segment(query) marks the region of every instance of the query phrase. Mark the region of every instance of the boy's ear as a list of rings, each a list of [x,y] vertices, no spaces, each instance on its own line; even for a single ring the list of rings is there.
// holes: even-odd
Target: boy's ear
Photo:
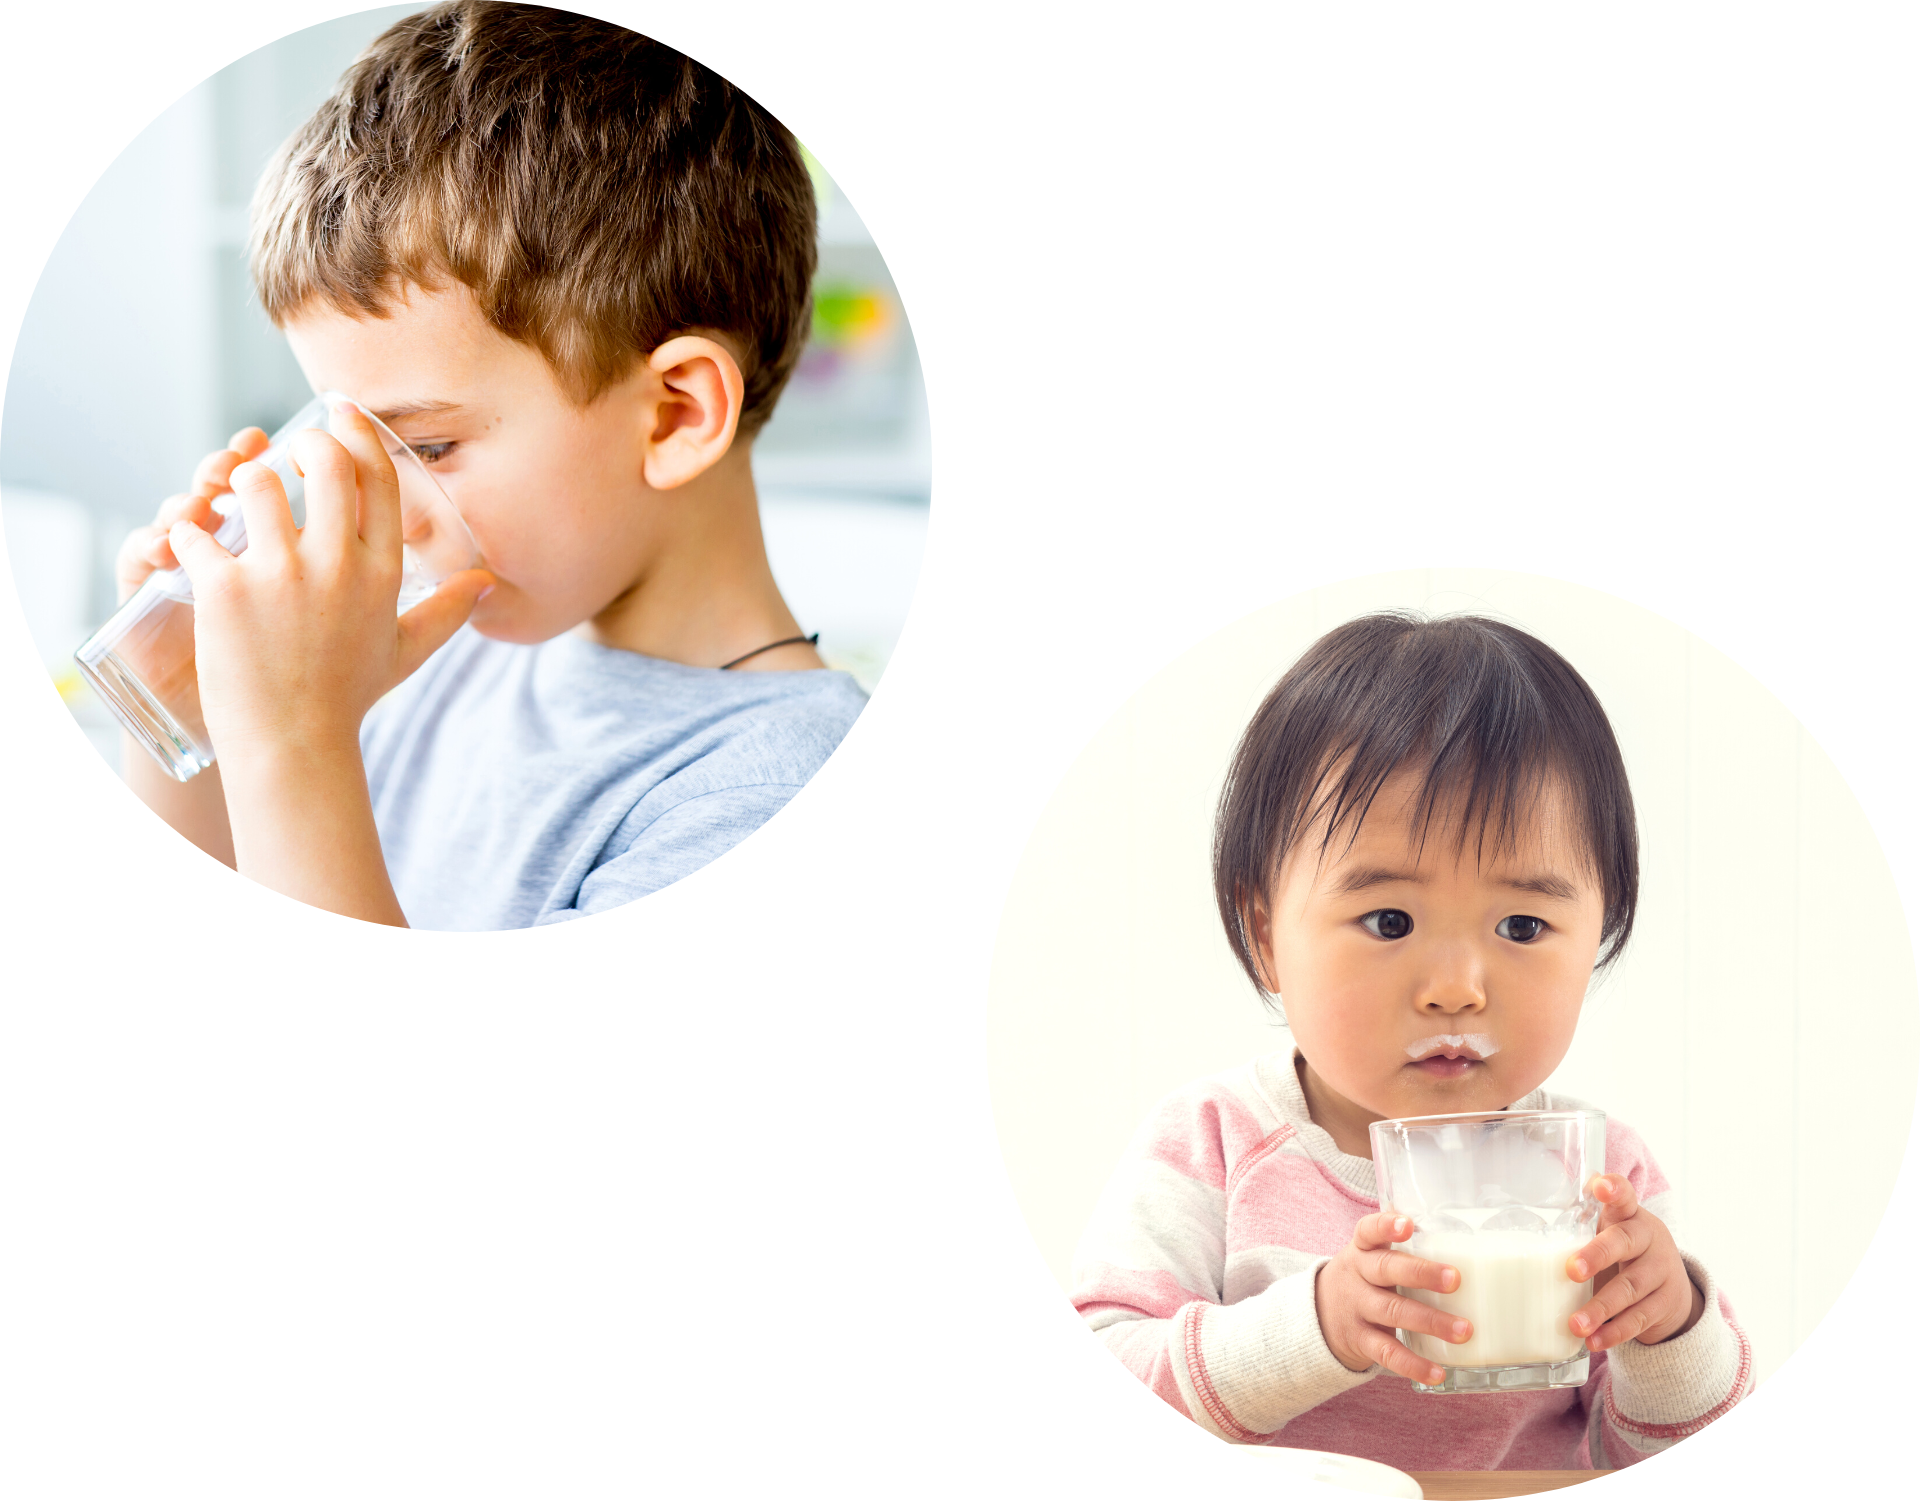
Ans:
[[[711,468],[728,452],[736,435],[744,393],[744,380],[737,359],[718,341],[703,335],[678,335],[658,347],[648,359],[648,368],[658,377],[660,385],[643,464],[645,481],[652,489],[665,490],[685,484]]]

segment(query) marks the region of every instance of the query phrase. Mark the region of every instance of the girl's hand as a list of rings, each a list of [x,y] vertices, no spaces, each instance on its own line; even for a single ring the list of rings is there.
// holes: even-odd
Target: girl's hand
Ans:
[[[403,560],[399,484],[391,458],[367,418],[348,403],[337,408],[337,437],[314,429],[295,435],[291,451],[306,481],[307,525],[296,530],[280,478],[268,468],[215,455],[203,468],[209,478],[232,486],[245,516],[249,547],[236,558],[185,513],[173,520],[165,542],[191,579],[195,596],[195,633],[202,706],[210,736],[231,780],[237,759],[297,752],[358,758],[357,731],[368,709],[458,629],[492,578],[480,570],[458,574],[402,618],[395,615]]]
[[[1360,1220],[1351,1242],[1320,1268],[1315,1285],[1316,1306],[1322,1333],[1330,1350],[1347,1369],[1361,1372],[1376,1363],[1397,1374],[1431,1386],[1445,1380],[1444,1370],[1407,1349],[1395,1338],[1395,1329],[1434,1335],[1456,1345],[1471,1338],[1472,1324],[1396,1291],[1399,1286],[1450,1294],[1459,1287],[1459,1271],[1390,1247],[1414,1234],[1410,1218],[1383,1211]]]
[[[1578,1283],[1595,1277],[1595,1297],[1569,1318],[1570,1330],[1585,1339],[1589,1351],[1602,1352],[1631,1338],[1649,1346],[1689,1330],[1704,1311],[1704,1298],[1687,1273],[1670,1231],[1660,1219],[1639,1206],[1634,1188],[1624,1175],[1597,1175],[1588,1189],[1603,1205],[1597,1236],[1568,1260],[1568,1276]]]

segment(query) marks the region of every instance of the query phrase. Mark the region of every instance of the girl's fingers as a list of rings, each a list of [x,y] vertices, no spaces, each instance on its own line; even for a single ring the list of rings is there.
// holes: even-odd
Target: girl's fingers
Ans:
[[[1445,1379],[1444,1369],[1415,1354],[1393,1337],[1386,1329],[1369,1326],[1356,1343],[1357,1349],[1375,1363],[1396,1374],[1427,1385],[1435,1385]]]
[[[1362,1218],[1356,1225],[1352,1243],[1358,1251],[1371,1251],[1386,1248],[1411,1236],[1414,1228],[1412,1218],[1392,1212],[1379,1212]]]
[[[1406,1252],[1397,1251],[1379,1254],[1369,1269],[1369,1281],[1380,1287],[1417,1287],[1441,1293],[1451,1293],[1458,1287],[1458,1273],[1450,1267]]]
[[[1652,1241],[1651,1227],[1639,1219],[1604,1227],[1595,1238],[1569,1258],[1566,1270],[1571,1280],[1583,1283],[1603,1269],[1635,1258],[1647,1251]]]
[[[1431,1335],[1452,1346],[1473,1340],[1473,1321],[1435,1308],[1426,1302],[1383,1288],[1366,1319],[1389,1330],[1402,1329],[1411,1335]]]
[[[1632,1269],[1624,1269],[1569,1318],[1569,1323],[1574,1332],[1584,1337],[1591,1335],[1602,1326],[1615,1319],[1645,1299],[1652,1290],[1644,1286]]]
[[[1588,1350],[1601,1350],[1620,1343],[1619,1315],[1610,1313],[1589,1303],[1584,1310],[1578,1310],[1567,1323],[1574,1334],[1584,1341]],[[1645,1329],[1645,1321],[1640,1321],[1640,1329]],[[1634,1335],[1635,1331],[1626,1331],[1626,1335]]]
[[[1407,1240],[1416,1228],[1412,1218],[1395,1212],[1382,1212],[1362,1218],[1356,1225],[1352,1245],[1362,1255],[1357,1260],[1357,1266],[1365,1280],[1378,1287],[1417,1287],[1443,1293],[1453,1292],[1459,1284],[1456,1270],[1406,1252],[1390,1250],[1395,1242]]]
[[[1631,1219],[1639,1210],[1637,1195],[1630,1181],[1624,1175],[1604,1174],[1595,1177],[1590,1186],[1590,1192],[1602,1205],[1600,1222],[1603,1226]]]

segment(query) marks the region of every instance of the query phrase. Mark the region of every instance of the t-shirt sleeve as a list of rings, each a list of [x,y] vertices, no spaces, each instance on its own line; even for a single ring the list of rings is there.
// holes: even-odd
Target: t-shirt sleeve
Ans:
[[[541,913],[535,926],[566,921],[621,906],[673,883],[715,859],[764,824],[800,790],[800,784],[768,782],[720,789],[685,799],[646,822],[627,838],[624,828],[610,844],[614,852],[594,867],[581,883],[573,906]]]

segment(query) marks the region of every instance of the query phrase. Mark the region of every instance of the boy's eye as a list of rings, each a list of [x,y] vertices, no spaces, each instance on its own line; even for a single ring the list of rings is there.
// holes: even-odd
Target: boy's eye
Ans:
[[[1368,931],[1383,939],[1398,939],[1411,932],[1414,926],[1411,916],[1401,909],[1381,909],[1366,914],[1358,920]]]
[[[1521,944],[1532,942],[1546,927],[1544,921],[1532,916],[1512,915],[1501,920],[1496,926],[1495,933],[1500,936]]]
[[[430,466],[444,458],[454,445],[452,441],[445,442],[414,444],[409,445],[413,453],[425,464]]]

